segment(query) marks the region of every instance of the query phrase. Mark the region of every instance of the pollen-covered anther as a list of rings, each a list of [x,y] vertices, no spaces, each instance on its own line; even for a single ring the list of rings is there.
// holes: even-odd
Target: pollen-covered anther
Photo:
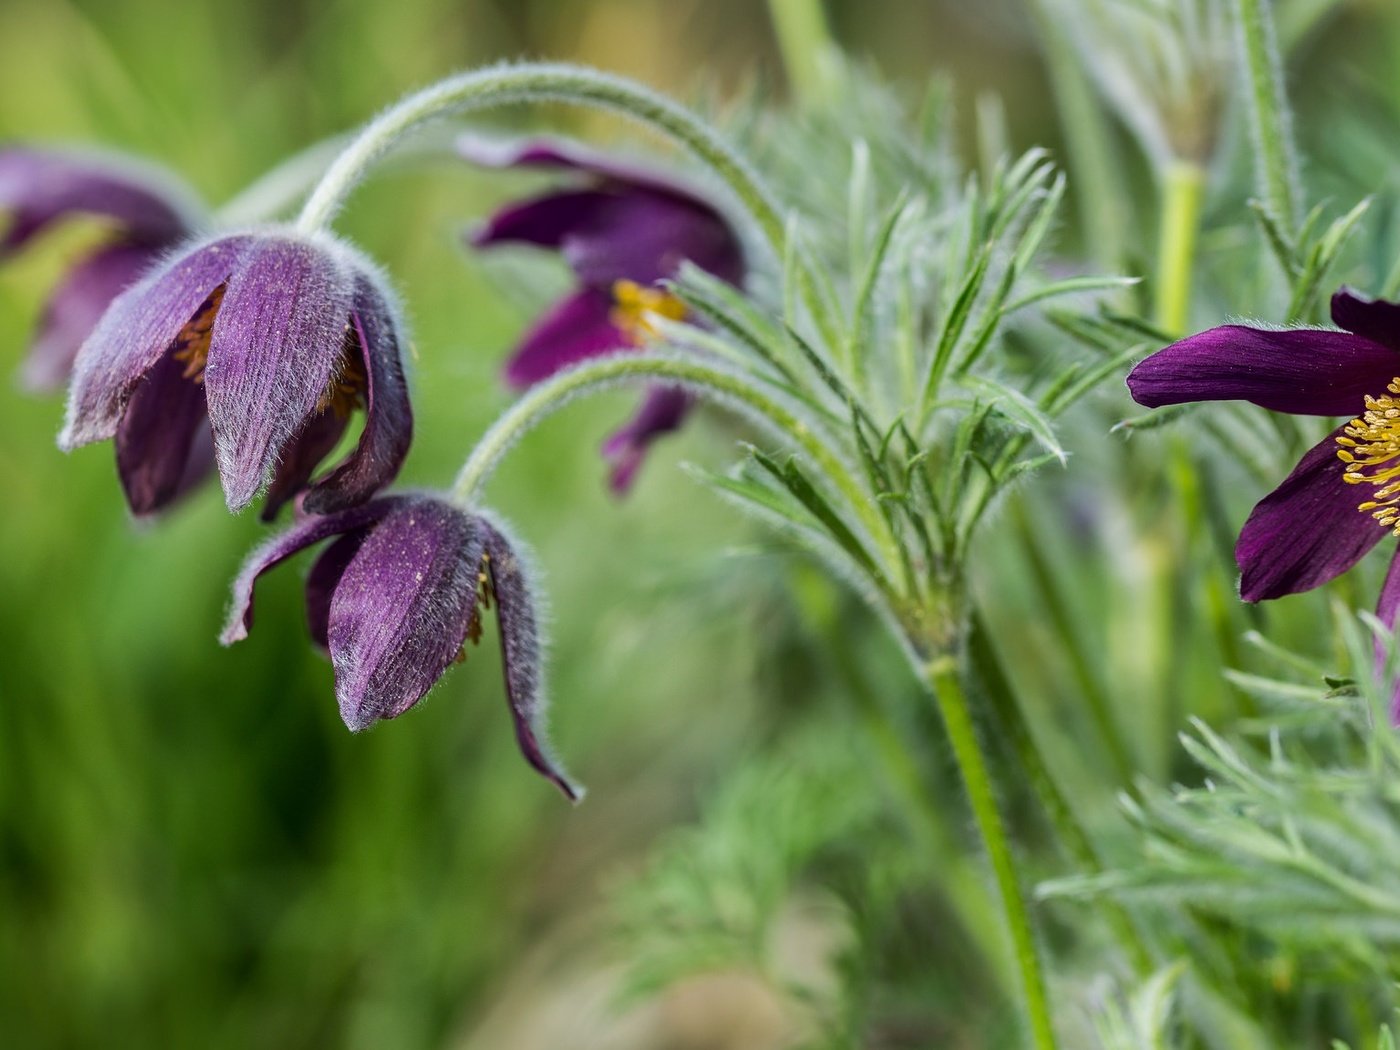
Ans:
[[[1366,396],[1364,413],[1346,425],[1336,439],[1338,447],[1337,456],[1345,464],[1343,478],[1349,484],[1369,484],[1375,486],[1374,498],[1358,503],[1358,509],[1371,515],[1378,523],[1400,535],[1400,377],[1388,383],[1388,393],[1378,397]]]
[[[171,354],[174,359],[183,363],[185,367],[181,377],[197,384],[203,383],[214,322],[225,293],[225,285],[219,285],[213,290],[194,316],[185,326],[176,338]]]
[[[627,279],[614,281],[611,291],[614,304],[610,314],[610,321],[634,342],[639,344],[660,333],[653,318],[658,317],[674,321],[682,320],[686,313],[685,305],[674,295],[660,288],[648,287]]]
[[[338,419],[345,419],[357,408],[363,404],[368,383],[366,372],[353,335],[348,335],[337,372],[321,395],[315,407],[317,412],[331,411]]]

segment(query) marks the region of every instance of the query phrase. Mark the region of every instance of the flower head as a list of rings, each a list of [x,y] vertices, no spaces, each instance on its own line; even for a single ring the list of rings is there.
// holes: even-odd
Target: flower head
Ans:
[[[396,476],[411,441],[412,417],[401,360],[398,313],[376,270],[357,252],[326,237],[267,230],[198,241],[169,256],[114,301],[78,354],[61,446],[66,449],[114,437],[119,473],[134,512],[147,514],[169,503],[207,420],[228,506],[241,510],[268,484],[265,518],[309,484],[307,509],[321,514],[363,502]],[[344,463],[312,483],[311,476],[344,434],[353,408],[365,407],[365,425],[357,446]]]
[[[17,252],[54,223],[82,215],[105,221],[107,234],[72,265],[44,304],[21,377],[30,389],[54,390],[66,383],[79,348],[113,298],[202,222],[203,210],[192,194],[170,175],[120,158],[23,146],[0,147],[0,214],[9,213],[8,226],[0,229],[0,261]]]
[[[484,166],[565,169],[583,176],[582,184],[559,188],[500,209],[470,237],[477,249],[516,241],[559,251],[577,277],[579,287],[553,306],[529,329],[504,369],[508,383],[525,388],[587,358],[639,346],[652,331],[651,314],[678,320],[686,315],[682,304],[663,287],[686,260],[731,284],[741,284],[746,269],[740,238],[716,208],[700,194],[668,177],[552,141],[530,141],[504,146],[469,137],[460,141],[460,151],[468,159]],[[627,490],[650,442],[679,426],[691,403],[681,391],[654,387],[632,421],[607,439],[602,450],[612,465],[611,484],[616,492]]]
[[[340,714],[351,731],[362,731],[381,719],[395,718],[417,704],[450,666],[464,657],[466,644],[480,639],[482,609],[496,607],[506,689],[519,745],[527,761],[575,801],[581,794],[550,757],[543,736],[543,693],[539,633],[526,572],[516,547],[495,524],[432,495],[387,496],[326,516],[307,516],[251,554],[234,583],[231,613],[221,640],[228,645],[245,637],[253,622],[253,592],[257,577],[298,551],[333,538],[314,564],[305,584],[309,634],[333,661]]]
[[[1283,413],[1350,417],[1305,454],[1284,482],[1257,504],[1242,528],[1234,553],[1241,572],[1240,594],[1248,602],[1275,598],[1321,586],[1353,566],[1390,531],[1400,535],[1400,304],[1365,300],[1343,288],[1331,299],[1332,320],[1343,331],[1314,329],[1273,330],[1237,325],[1222,326],[1184,339],[1149,356],[1132,370],[1127,381],[1134,400],[1148,407],[1214,400],[1243,400]],[[1382,589],[1377,614],[1392,628],[1400,611],[1400,556],[1395,557]],[[1393,714],[1400,723],[1400,695],[1397,691]]]

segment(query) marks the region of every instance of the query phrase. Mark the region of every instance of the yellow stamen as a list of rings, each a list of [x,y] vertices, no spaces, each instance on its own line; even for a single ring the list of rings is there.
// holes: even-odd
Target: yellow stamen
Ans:
[[[1343,478],[1349,484],[1368,484],[1374,486],[1373,498],[1358,504],[1358,509],[1369,514],[1380,524],[1400,536],[1400,377],[1396,377],[1387,387],[1389,394],[1365,397],[1365,413],[1345,426],[1336,440],[1338,447],[1337,456],[1345,464]]]
[[[214,321],[224,296],[225,286],[219,285],[211,293],[192,318],[177,335],[171,352],[174,359],[183,363],[185,367],[182,378],[192,380],[196,385],[203,382]]]
[[[612,287],[614,304],[609,319],[636,344],[642,344],[647,338],[657,336],[659,332],[653,318],[659,317],[674,321],[682,320],[686,313],[684,304],[675,296],[659,288],[647,287],[626,279],[615,281]]]

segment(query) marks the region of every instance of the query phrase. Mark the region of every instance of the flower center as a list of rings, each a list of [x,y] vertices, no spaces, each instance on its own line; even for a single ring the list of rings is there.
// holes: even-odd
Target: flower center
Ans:
[[[1346,425],[1336,441],[1339,446],[1337,456],[1345,464],[1343,479],[1350,484],[1368,484],[1376,487],[1372,499],[1358,504],[1358,509],[1371,515],[1381,525],[1400,535],[1400,376],[1387,386],[1388,393],[1378,397],[1366,396],[1364,413]]]
[[[185,367],[182,377],[198,384],[203,384],[213,325],[225,292],[225,285],[219,285],[210,294],[195,314],[175,338],[171,352],[174,359],[183,363]]]
[[[659,288],[648,287],[626,279],[620,279],[612,284],[613,307],[609,319],[634,343],[641,344],[645,339],[660,334],[652,318],[656,316],[675,321],[683,319],[686,312],[684,304],[675,296]]]

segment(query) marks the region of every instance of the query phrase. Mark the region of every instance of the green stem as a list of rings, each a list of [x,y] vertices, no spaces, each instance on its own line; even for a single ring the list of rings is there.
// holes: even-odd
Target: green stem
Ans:
[[[800,100],[809,104],[819,104],[829,100],[834,85],[829,74],[829,58],[835,50],[821,0],[769,0],[768,7],[786,72],[794,95]]]
[[[296,225],[305,232],[326,228],[373,164],[405,135],[432,119],[490,106],[542,101],[559,101],[610,109],[659,131],[691,151],[724,181],[760,228],[780,259],[785,241],[784,223],[773,197],[747,162],[701,119],[686,108],[630,80],[569,64],[527,64],[491,67],[450,77],[405,98],[369,122],[331,165],[307,201]]]
[[[922,673],[938,705],[968,798],[994,873],[1021,980],[1025,1008],[1036,1050],[1053,1050],[1057,1045],[1035,936],[1006,831],[996,803],[986,762],[975,732],[966,695],[959,680],[954,658],[946,655],[927,662]]]
[[[1291,118],[1283,86],[1282,69],[1277,39],[1269,0],[1234,0],[1238,43],[1247,77],[1247,104],[1256,159],[1256,180],[1261,198],[1288,235],[1296,234],[1300,208],[1296,153],[1292,139]]]
[[[1156,282],[1155,319],[1158,327],[1175,336],[1185,333],[1189,320],[1190,300],[1195,248],[1204,188],[1204,171],[1194,162],[1178,160],[1171,163],[1163,174],[1162,214]]]
[[[888,574],[899,566],[899,545],[877,507],[875,498],[860,484],[856,474],[801,415],[801,410],[766,395],[741,373],[686,356],[656,350],[620,353],[588,361],[534,386],[515,402],[480,439],[461,469],[452,489],[453,498],[469,506],[505,452],[525,433],[576,396],[625,381],[652,380],[678,385],[731,407],[797,445],[855,515],[880,556],[876,562],[883,575],[878,582],[888,591]]]
[[[1092,84],[1065,26],[1063,15],[1048,9],[1047,0],[1031,0],[1069,155],[1071,176],[1090,256],[1112,271],[1123,265],[1125,255],[1124,242],[1128,208],[1120,188],[1119,166],[1109,125]]]
[[[978,682],[1007,734],[1019,765],[1055,831],[1060,844],[1082,871],[1091,873],[1103,872],[1104,865],[1095,846],[1060,788],[1025,718],[991,639],[991,634],[979,611],[973,610],[968,643],[970,660]],[[1129,914],[1116,901],[1108,901],[1105,907],[1106,918],[1139,974],[1145,976],[1153,972],[1153,960]]]

